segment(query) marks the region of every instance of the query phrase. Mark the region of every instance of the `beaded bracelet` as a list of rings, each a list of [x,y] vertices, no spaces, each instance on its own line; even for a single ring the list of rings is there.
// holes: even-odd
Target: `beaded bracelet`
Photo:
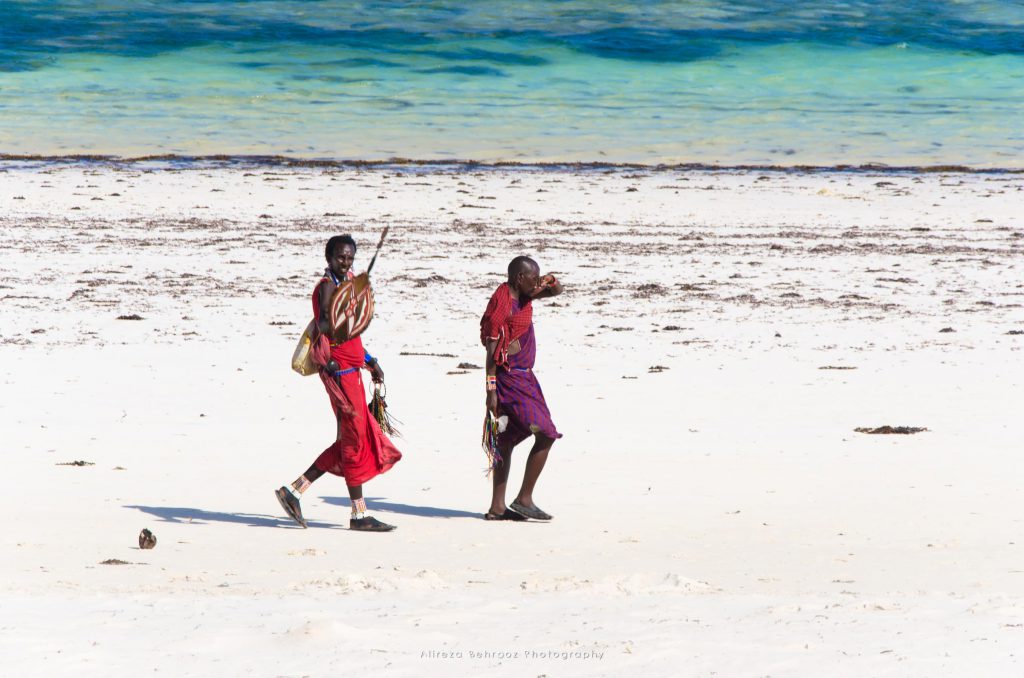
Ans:
[[[496,376],[487,375],[486,380],[486,387],[487,391],[496,391]]]

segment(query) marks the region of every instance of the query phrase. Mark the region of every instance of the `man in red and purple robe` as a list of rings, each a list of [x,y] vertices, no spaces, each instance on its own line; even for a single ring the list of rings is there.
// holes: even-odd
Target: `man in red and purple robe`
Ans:
[[[481,340],[486,349],[486,402],[488,410],[494,417],[507,417],[507,426],[498,436],[498,453],[494,466],[491,507],[484,517],[489,520],[551,520],[552,516],[537,507],[533,500],[533,491],[554,441],[562,436],[555,427],[538,380],[533,371],[536,354],[536,338],[532,319],[533,301],[562,294],[562,286],[553,275],[541,276],[538,264],[532,258],[521,256],[512,260],[508,267],[508,281],[499,286],[492,296],[481,321]],[[534,443],[527,459],[523,482],[516,499],[506,507],[505,496],[513,447],[533,435]]]
[[[331,237],[326,246],[325,255],[329,266],[312,294],[313,312],[318,321],[318,331],[311,344],[311,358],[320,368],[320,375],[328,394],[337,424],[336,441],[321,453],[307,471],[289,486],[282,486],[275,494],[286,513],[300,525],[306,527],[300,504],[301,494],[325,472],[345,478],[351,502],[350,529],[377,532],[390,531],[396,528],[368,515],[362,487],[365,482],[390,469],[403,455],[382,432],[375,418],[369,415],[360,368],[369,370],[374,383],[383,381],[384,374],[377,360],[365,352],[360,336],[338,343],[330,339],[329,307],[332,295],[341,282],[352,278],[351,267],[355,258],[356,244],[349,235]]]

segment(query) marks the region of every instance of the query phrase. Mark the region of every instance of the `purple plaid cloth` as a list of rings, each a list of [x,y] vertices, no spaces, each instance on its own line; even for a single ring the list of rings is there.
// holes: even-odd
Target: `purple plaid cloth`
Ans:
[[[562,434],[558,432],[552,420],[540,385],[532,370],[536,356],[536,337],[532,322],[527,332],[519,338],[520,352],[509,356],[509,370],[499,368],[497,372],[497,397],[501,413],[510,416],[507,430],[499,435],[499,443],[515,445],[537,432],[552,439],[562,438]],[[513,313],[519,310],[518,300],[513,300]]]

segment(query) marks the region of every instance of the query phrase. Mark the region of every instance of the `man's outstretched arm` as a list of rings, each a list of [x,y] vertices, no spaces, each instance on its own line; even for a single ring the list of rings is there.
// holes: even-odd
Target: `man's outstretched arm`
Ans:
[[[540,283],[531,295],[531,299],[539,299],[548,298],[560,295],[563,289],[557,278],[551,274],[547,274],[541,278]]]

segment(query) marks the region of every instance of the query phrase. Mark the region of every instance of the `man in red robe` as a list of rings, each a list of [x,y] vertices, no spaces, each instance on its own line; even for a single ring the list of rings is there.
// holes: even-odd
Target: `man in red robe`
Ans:
[[[537,377],[533,372],[537,344],[532,318],[534,300],[552,297],[562,293],[562,286],[553,275],[541,276],[538,264],[532,258],[521,256],[512,260],[508,267],[508,281],[499,286],[493,294],[481,320],[481,341],[486,349],[486,403],[488,411],[495,417],[507,417],[507,427],[498,436],[498,449],[493,470],[492,502],[484,518],[488,520],[551,520],[552,516],[539,508],[533,501],[533,491],[555,440],[562,437],[555,427]],[[535,439],[527,459],[523,482],[514,501],[506,508],[505,494],[513,448],[531,436]]]
[[[329,308],[332,295],[341,282],[352,277],[351,269],[356,253],[356,244],[349,235],[331,237],[324,250],[328,265],[312,296],[314,314],[318,321],[318,332],[311,345],[312,360],[320,367],[320,376],[328,393],[337,424],[336,441],[321,453],[305,473],[288,486],[283,486],[276,491],[276,495],[286,513],[303,527],[307,526],[301,511],[300,496],[313,482],[326,473],[344,477],[351,501],[350,530],[381,532],[394,530],[395,526],[386,524],[368,515],[363,494],[363,483],[388,470],[402,457],[400,452],[382,432],[376,420],[369,414],[360,369],[366,368],[374,382],[383,382],[384,374],[377,360],[364,350],[360,336],[337,344],[330,340]]]

